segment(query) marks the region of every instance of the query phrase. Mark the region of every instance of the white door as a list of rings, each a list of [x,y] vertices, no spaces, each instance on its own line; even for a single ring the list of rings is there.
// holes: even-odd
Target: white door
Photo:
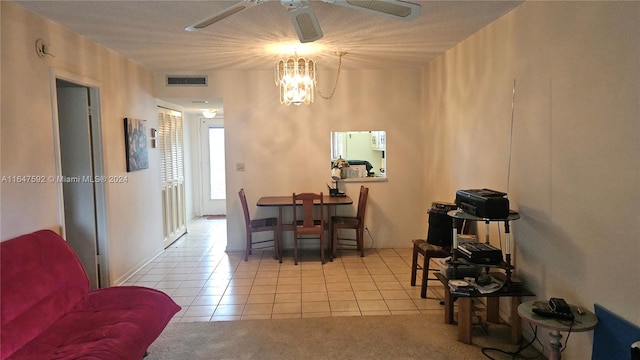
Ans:
[[[203,215],[226,215],[226,186],[224,134],[223,119],[200,119],[200,126],[201,158],[202,190],[201,188],[202,200],[201,207]]]
[[[184,160],[184,142],[182,113],[158,107],[158,139],[160,158],[160,171],[162,191],[162,205],[164,229],[163,245],[167,247],[181,236],[186,233],[186,214],[185,191]]]

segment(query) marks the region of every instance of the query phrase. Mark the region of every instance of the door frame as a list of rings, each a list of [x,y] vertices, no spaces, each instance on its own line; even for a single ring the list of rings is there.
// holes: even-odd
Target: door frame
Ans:
[[[50,88],[52,112],[52,122],[55,168],[55,179],[62,179],[62,166],[58,111],[57,87],[56,80],[58,79],[73,83],[89,89],[89,94],[91,105],[90,111],[91,115],[91,125],[94,177],[99,178],[105,178],[105,154],[103,150],[102,137],[101,112],[100,106],[101,102],[100,90],[103,82],[58,69],[50,68]],[[106,203],[107,195],[106,182],[94,181],[97,246],[97,252],[96,256],[98,264],[98,280],[101,288],[110,286],[107,226],[107,208]],[[55,181],[57,193],[60,234],[66,241],[63,181]]]

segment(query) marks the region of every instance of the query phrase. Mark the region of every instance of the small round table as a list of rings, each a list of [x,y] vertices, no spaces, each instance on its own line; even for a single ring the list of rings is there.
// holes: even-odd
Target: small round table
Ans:
[[[542,327],[551,330],[549,334],[551,337],[550,343],[551,349],[549,360],[561,360],[561,350],[562,346],[561,342],[562,336],[559,332],[579,332],[591,330],[596,326],[598,320],[594,313],[587,310],[581,310],[580,314],[576,306],[570,305],[574,317],[574,321],[555,318],[546,317],[536,314],[531,310],[535,308],[548,309],[548,302],[535,300],[522,303],[519,305],[517,310],[520,317],[525,320]]]

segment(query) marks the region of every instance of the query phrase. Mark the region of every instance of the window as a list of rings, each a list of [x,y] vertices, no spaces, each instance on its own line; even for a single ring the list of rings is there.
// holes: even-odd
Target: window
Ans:
[[[209,127],[209,137],[210,181],[210,200],[221,200],[226,199],[225,170],[224,128],[214,127]]]

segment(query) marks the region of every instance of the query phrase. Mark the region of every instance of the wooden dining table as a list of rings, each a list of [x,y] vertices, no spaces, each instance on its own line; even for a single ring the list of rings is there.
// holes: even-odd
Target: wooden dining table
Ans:
[[[259,198],[257,202],[257,206],[262,207],[278,207],[278,226],[281,240],[282,238],[283,231],[293,231],[293,222],[285,224],[283,221],[283,207],[293,207],[293,194],[288,196],[264,196]],[[326,208],[333,207],[340,205],[349,205],[353,204],[353,200],[348,196],[335,197],[327,195],[323,195],[323,203]],[[330,214],[328,210],[327,211],[326,224],[329,224]],[[324,209],[322,209],[322,215],[324,218]],[[319,201],[315,204],[320,205]]]

